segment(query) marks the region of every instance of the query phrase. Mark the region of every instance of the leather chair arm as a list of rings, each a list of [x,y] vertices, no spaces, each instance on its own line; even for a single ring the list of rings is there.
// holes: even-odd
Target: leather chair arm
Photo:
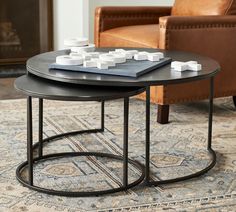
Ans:
[[[221,65],[221,72],[216,76],[215,85],[215,96],[228,96],[235,93],[236,65],[236,16],[209,16],[181,17],[173,16],[171,17],[162,17],[159,22],[160,26],[160,34],[159,47],[163,49],[188,51],[204,55],[216,60]],[[164,86],[158,101],[162,104],[172,104],[178,102],[190,101],[207,98],[209,87],[208,81],[206,82],[198,82],[185,85],[171,86],[172,85]]]
[[[94,34],[96,46],[98,44],[99,36],[100,33],[107,30],[114,28],[125,26],[134,25],[154,24],[158,24],[159,20],[160,17],[170,15],[172,7],[98,7],[97,9],[96,7],[95,18],[95,25]]]
[[[165,17],[160,17],[159,21],[160,27],[160,34],[159,47],[163,49],[184,50],[189,50],[193,52],[198,52],[199,47],[204,47],[207,51],[207,48],[214,48],[215,51],[219,46],[227,44],[235,46],[234,50],[235,50],[234,54],[236,54],[236,35],[235,37],[236,29],[236,16],[167,16]],[[227,49],[230,50],[231,48]]]

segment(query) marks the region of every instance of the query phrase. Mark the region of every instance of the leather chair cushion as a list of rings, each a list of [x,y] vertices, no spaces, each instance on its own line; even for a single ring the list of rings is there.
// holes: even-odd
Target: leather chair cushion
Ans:
[[[177,16],[192,16],[211,15],[236,15],[236,0],[176,0],[172,9],[172,15]]]
[[[159,25],[157,24],[152,24],[148,25],[139,25],[120,27],[112,29],[105,31],[100,34],[100,47],[137,47],[158,48],[159,38]]]

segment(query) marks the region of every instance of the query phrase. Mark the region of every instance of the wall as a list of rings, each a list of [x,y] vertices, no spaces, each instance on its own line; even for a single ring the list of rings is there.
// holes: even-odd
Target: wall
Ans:
[[[85,36],[90,38],[90,42],[93,42],[94,13],[96,7],[101,6],[161,6],[169,6],[173,5],[174,0],[54,0],[54,45],[55,49],[64,49],[63,43],[64,39],[70,37],[80,37]]]
[[[72,37],[80,37],[84,36],[84,32],[86,29],[83,23],[87,23],[83,20],[83,15],[85,11],[83,9],[84,6],[83,3],[84,0],[54,0],[54,48],[57,49],[63,49],[64,47],[63,43],[65,38]],[[86,13],[88,13],[87,10]]]

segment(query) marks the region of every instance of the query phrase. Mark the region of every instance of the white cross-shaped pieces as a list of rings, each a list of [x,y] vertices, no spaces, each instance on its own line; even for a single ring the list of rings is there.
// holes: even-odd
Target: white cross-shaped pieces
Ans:
[[[198,61],[193,61],[183,62],[175,61],[171,63],[171,68],[175,71],[179,72],[183,72],[188,70],[191,71],[195,71],[197,72],[202,70],[202,65],[197,62]]]
[[[145,52],[138,52],[138,53],[134,55],[134,59],[139,61],[148,60],[153,62],[157,62],[164,58],[164,54],[160,52],[156,52],[152,53],[147,52],[143,51]]]
[[[55,62],[60,65],[82,65],[86,68],[109,69],[109,67],[115,67],[117,64],[124,63],[128,60],[132,60],[133,59],[138,61],[142,61],[147,60],[154,62],[159,61],[164,58],[164,54],[160,52],[155,52],[151,53],[144,51],[140,52],[137,50],[133,50],[115,49],[115,51],[110,51],[109,53],[101,52],[94,52],[94,43],[92,46],[88,45],[88,40],[84,39],[69,39],[64,42],[71,47],[72,52],[68,55],[58,56]]]

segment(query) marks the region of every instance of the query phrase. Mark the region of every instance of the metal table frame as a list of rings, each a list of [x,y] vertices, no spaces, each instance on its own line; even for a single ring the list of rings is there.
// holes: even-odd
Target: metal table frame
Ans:
[[[44,193],[62,196],[76,197],[80,197],[95,196],[113,193],[127,190],[139,184],[144,180],[145,174],[143,165],[137,161],[132,160],[128,158],[128,137],[129,115],[129,97],[124,97],[124,113],[123,136],[123,156],[105,153],[97,152],[67,152],[51,154],[43,155],[43,147],[45,143],[54,141],[55,139],[59,139],[67,136],[71,136],[80,134],[104,132],[104,114],[105,100],[101,100],[101,128],[97,129],[93,129],[78,131],[69,132],[57,135],[43,139],[43,98],[39,98],[39,127],[38,142],[34,144],[33,143],[32,102],[32,96],[28,96],[27,99],[27,161],[26,161],[19,165],[16,171],[16,176],[19,182],[25,186],[31,189]],[[34,184],[33,168],[34,164],[44,161],[48,159],[56,158],[69,157],[75,157],[78,156],[88,156],[103,157],[118,161],[123,161],[123,185],[119,187],[106,190],[88,191],[78,191],[78,192],[55,190],[51,189],[43,188]],[[128,183],[128,164],[131,164],[141,173],[138,179],[133,182]],[[22,178],[22,171],[26,168],[28,168],[28,181]],[[34,158],[33,152],[37,149],[38,156]]]
[[[212,142],[212,123],[213,111],[214,77],[210,77],[209,113],[208,122],[208,140],[207,149],[212,158],[209,165],[204,169],[189,175],[177,178],[157,181],[151,180],[150,171],[150,148],[151,144],[150,135],[150,87],[146,86],[146,124],[145,167],[145,175],[144,172],[144,167],[139,162],[128,159],[128,126],[129,104],[129,97],[124,98],[124,136],[123,157],[115,155],[102,153],[90,152],[84,152],[60,153],[47,155],[43,155],[43,144],[66,136],[88,133],[96,133],[104,131],[104,108],[105,102],[101,101],[101,129],[93,129],[80,131],[68,132],[43,139],[43,99],[39,97],[39,142],[33,145],[33,141],[32,134],[33,136],[32,123],[32,96],[27,96],[27,161],[23,163],[18,167],[16,172],[17,178],[22,184],[32,189],[50,194],[75,197],[82,196],[93,196],[112,193],[126,190],[140,184],[144,180],[144,184],[151,186],[157,186],[163,184],[173,183],[194,178],[206,173],[216,165],[216,155],[211,146]],[[105,157],[117,160],[123,160],[123,186],[118,188],[103,191],[83,192],[77,192],[57,191],[38,187],[33,184],[33,164],[42,160],[58,157],[74,157],[77,156],[94,156]],[[143,173],[138,180],[128,185],[128,176],[127,172],[128,168],[128,163],[130,163]],[[29,180],[28,182],[21,178],[21,171],[28,166]],[[38,157],[33,158],[33,151],[38,148]]]
[[[216,154],[214,150],[212,148],[212,131],[213,111],[213,107],[214,87],[214,77],[210,77],[210,88],[209,103],[209,107],[208,128],[208,138],[207,149],[209,153],[211,156],[211,160],[209,165],[205,168],[204,169],[189,175],[165,180],[161,180],[157,181],[151,180],[150,171],[150,148],[151,144],[150,139],[150,88],[148,85],[146,88],[146,137],[145,156],[146,154],[145,163],[145,184],[149,186],[159,186],[157,185],[172,183],[190,179],[197,177],[204,174],[214,167],[216,163]]]

